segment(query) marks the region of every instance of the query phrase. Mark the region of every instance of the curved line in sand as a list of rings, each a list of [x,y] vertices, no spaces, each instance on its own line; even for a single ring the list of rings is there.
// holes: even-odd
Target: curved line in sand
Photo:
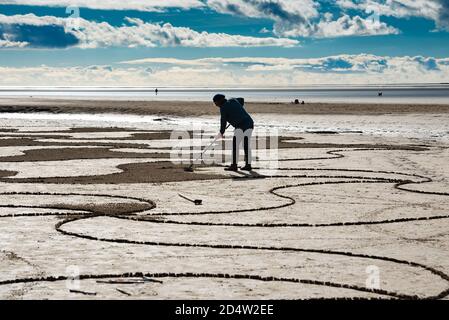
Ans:
[[[106,214],[99,214],[91,211],[91,214],[81,217],[70,219],[66,219],[56,224],[55,229],[65,235],[92,240],[110,242],[162,246],[201,247],[220,249],[236,249],[259,250],[309,252],[322,254],[339,255],[359,258],[379,260],[407,265],[428,271],[449,283],[449,276],[442,272],[431,267],[411,261],[402,260],[388,257],[371,255],[357,254],[350,252],[346,252],[327,250],[306,249],[283,247],[267,247],[245,246],[221,245],[213,245],[189,243],[177,243],[143,242],[124,239],[104,239],[91,236],[74,233],[63,230],[61,226],[83,219],[87,219],[99,216],[105,216],[123,219],[140,212],[148,211],[148,209],[135,211],[131,210],[118,216],[114,216]],[[265,279],[261,277],[252,275],[231,275],[209,274],[165,274],[166,276],[181,277],[196,277],[250,279],[264,281],[286,281],[352,289],[357,291],[370,292],[397,298],[408,299],[437,299],[446,297],[449,293],[449,289],[443,291],[436,295],[426,298],[381,290],[371,290],[364,287],[333,283],[314,280],[279,278],[272,277]],[[365,171],[346,169],[341,169],[341,171],[353,171],[377,173],[387,173],[418,177],[425,180],[419,182],[415,182],[410,180],[395,180],[380,178],[370,178],[357,177],[365,180],[351,181],[341,181],[337,183],[396,183],[394,188],[409,192],[447,196],[447,193],[422,191],[418,190],[412,190],[402,187],[409,184],[418,184],[430,182],[433,180],[423,176],[410,174],[364,170]],[[44,278],[30,278],[2,281],[0,285],[4,285],[17,283],[66,280],[67,277],[48,277]],[[97,196],[142,201],[146,202],[154,207],[156,205],[150,200],[121,196],[86,194],[52,194],[38,193],[35,195],[58,195]],[[275,209],[293,205],[296,201],[290,197],[276,193],[274,191],[299,186],[305,186],[303,185],[287,185],[274,188],[269,191],[279,197],[289,200],[289,202],[272,209]],[[133,274],[109,275],[85,275],[84,278],[104,278],[137,276],[144,273],[135,273]],[[257,209],[243,210],[238,212],[258,211],[265,208],[255,208]],[[162,274],[146,274],[149,276],[158,277],[162,277]],[[393,222],[407,222],[425,218],[416,218],[412,220]],[[331,152],[335,153],[348,150],[332,150]],[[433,217],[432,219],[441,218],[439,219],[447,218],[447,216]],[[376,223],[394,223],[390,221],[385,221]],[[332,154],[340,158],[345,156],[343,155]],[[324,169],[328,171],[339,171],[334,169]],[[294,168],[285,168],[287,169],[298,170]],[[327,184],[325,182],[314,184]],[[225,212],[212,212],[216,214]],[[312,225],[309,227],[317,227],[317,225]],[[30,195],[34,193],[22,193]],[[20,193],[8,193],[11,194],[22,194]],[[293,158],[289,161],[296,161]],[[296,159],[297,162],[303,159]],[[341,224],[342,227],[348,224]],[[49,209],[55,209],[55,208],[47,207]],[[304,159],[305,160],[315,160],[313,159]],[[56,208],[57,209],[67,209],[65,208]]]

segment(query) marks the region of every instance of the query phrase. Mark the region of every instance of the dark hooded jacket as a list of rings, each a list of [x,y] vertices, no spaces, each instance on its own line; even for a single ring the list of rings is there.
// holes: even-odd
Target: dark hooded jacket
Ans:
[[[237,99],[229,99],[220,107],[221,119],[221,126],[220,130],[221,134],[225,133],[227,123],[230,123],[234,128],[239,129],[245,130],[254,128],[254,123],[252,118],[240,103]]]

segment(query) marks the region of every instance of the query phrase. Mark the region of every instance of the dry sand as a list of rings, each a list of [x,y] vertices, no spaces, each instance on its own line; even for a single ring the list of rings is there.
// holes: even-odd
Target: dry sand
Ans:
[[[22,121],[0,131],[0,299],[120,299],[239,298],[243,299],[378,298],[435,298],[448,299],[449,291],[449,213],[449,168],[447,164],[449,145],[439,142],[350,134],[294,134],[279,139],[279,170],[261,169],[267,160],[259,156],[253,173],[225,173],[220,165],[201,166],[193,173],[183,172],[184,165],[171,163],[169,131],[157,132],[135,128],[65,127],[54,122]],[[123,109],[118,103],[95,102],[91,107],[97,110],[151,114],[216,112],[209,104],[189,103],[173,110],[173,103],[130,103]],[[336,106],[338,112],[386,112],[386,108],[400,112],[447,112],[447,106],[387,106],[371,109],[367,106]],[[75,112],[94,110],[82,107],[82,102],[66,102],[52,107],[52,112]],[[298,107],[287,105],[250,105],[250,110],[282,111]],[[198,206],[180,197],[180,193],[192,199],[201,199],[204,205]],[[379,288],[371,289],[369,280],[379,274]],[[299,107],[324,112],[329,105]],[[35,129],[40,123],[45,130]]]

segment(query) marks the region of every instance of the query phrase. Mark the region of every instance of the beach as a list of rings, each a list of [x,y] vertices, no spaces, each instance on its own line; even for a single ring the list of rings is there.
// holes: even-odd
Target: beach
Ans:
[[[154,115],[193,116],[218,115],[218,111],[212,102],[196,101],[163,101],[147,100],[141,101],[137,100],[109,99],[73,99],[25,98],[17,98],[1,97],[0,102],[0,112],[37,112],[60,113],[108,113],[142,115]],[[291,103],[281,102],[247,102],[246,107],[250,113],[275,114],[361,114],[365,115],[369,114],[414,113],[449,113],[449,104],[420,104],[348,103],[310,103],[296,105]]]
[[[359,299],[449,299],[449,232],[449,166],[449,104],[377,104],[309,103],[298,105],[282,102],[247,102],[246,108],[253,116],[260,135],[273,136],[276,143],[275,159],[262,149],[255,151],[254,172],[224,172],[224,163],[196,163],[194,173],[183,170],[208,145],[219,127],[219,110],[209,102],[181,101],[142,101],[83,99],[11,98],[0,99],[0,290],[1,299]],[[173,160],[179,145],[172,135],[175,130],[186,132],[195,146],[177,161]],[[193,136],[195,129],[209,133],[203,140]],[[219,157],[229,156],[231,150],[224,148]],[[184,198],[203,201],[198,206]],[[228,140],[233,136],[230,130],[224,137]]]

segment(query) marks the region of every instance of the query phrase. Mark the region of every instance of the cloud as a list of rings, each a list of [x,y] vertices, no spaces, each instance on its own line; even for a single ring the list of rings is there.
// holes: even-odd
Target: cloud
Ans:
[[[373,0],[361,0],[357,1],[347,0],[336,0],[336,4],[342,8],[364,11],[368,13],[375,13],[381,16],[391,16],[400,18],[407,17],[417,16],[431,18],[435,18],[439,9],[439,0],[387,0],[383,1]]]
[[[311,20],[315,18],[319,17],[318,2],[311,0],[298,0],[294,1],[286,0],[207,0],[206,2],[209,7],[214,10],[221,13],[244,16],[254,18],[267,18],[274,21],[273,33],[284,36],[287,32],[293,29],[302,28],[307,31],[311,26]]]
[[[446,82],[449,77],[449,58],[440,59],[420,56],[412,57],[407,56],[399,57],[380,56],[368,54],[360,54],[358,55],[342,55],[318,58],[300,59],[280,58],[252,57],[184,59],[151,58],[122,62],[123,65],[131,65],[140,68],[151,67],[153,71],[152,83],[161,83],[168,86],[183,85],[175,71],[182,69],[190,71],[181,73],[184,81],[190,76],[189,85],[208,86],[250,87],[259,86],[263,87],[282,86],[293,86],[315,84],[368,84],[432,82]],[[211,72],[202,73],[198,70],[215,70]]]
[[[83,48],[112,47],[154,47],[159,46],[168,47],[172,46],[197,47],[243,47],[276,46],[290,47],[299,45],[299,41],[285,38],[263,37],[255,37],[217,33],[200,32],[184,27],[176,27],[168,23],[163,24],[151,23],[146,23],[139,19],[133,18],[126,18],[127,25],[116,27],[104,22],[99,23],[79,18],[74,19],[49,16],[37,16],[33,14],[8,16],[0,14],[0,40],[6,40],[5,35],[8,35],[10,41],[22,42],[26,43],[31,47],[70,47],[75,46]]]
[[[317,37],[315,38],[350,36],[382,35],[389,34],[398,34],[398,30],[379,21],[374,21],[368,17],[352,16],[345,14],[334,20],[333,15],[329,12],[323,11],[319,1],[308,0],[207,0],[207,4],[213,9],[219,12],[250,17],[264,18],[268,18],[274,21],[273,31],[277,36],[294,37]],[[348,3],[355,4],[351,1],[346,1],[340,4],[342,6]]]
[[[38,25],[18,24],[14,23],[10,24],[6,23],[7,24],[0,23],[0,40],[8,41],[11,43],[18,44],[14,47],[24,48],[22,47],[49,48],[64,48],[77,45],[79,41],[74,35],[65,32],[64,27],[62,26],[52,24],[44,25]],[[0,19],[1,21],[1,14]]]
[[[4,40],[0,39],[0,48],[21,48],[25,47],[29,45],[30,44],[26,42],[14,41]]]
[[[438,60],[434,58],[428,57],[416,56],[418,57],[414,57],[413,61],[418,62],[422,67],[425,70],[431,71],[440,70],[439,66],[439,62]]]
[[[399,30],[381,21],[381,16],[387,16],[400,18],[419,17],[434,20],[438,28],[449,30],[449,0],[335,0],[334,7],[339,8],[341,12],[336,11],[332,12],[326,11],[329,7],[329,1],[323,0],[205,0],[208,6],[217,12],[257,18],[267,18],[274,21],[273,33],[279,36],[290,37],[315,37],[319,38],[330,37],[399,34]]]
[[[343,72],[350,73],[348,72],[358,73],[362,72],[377,73],[382,72],[389,67],[388,62],[398,58],[381,57],[373,55],[363,54],[359,55],[343,55],[318,58],[300,59],[280,58],[258,57],[211,58],[193,59],[151,58],[127,61],[120,62],[121,64],[134,65],[149,65],[159,67],[164,67],[168,65],[195,67],[206,67],[210,68],[218,66],[223,69],[226,68],[242,68],[246,71],[273,71],[302,70],[310,72],[337,73]],[[433,58],[415,57],[409,61],[424,65],[433,59],[437,63],[441,62]]]
[[[365,19],[358,16],[351,17],[348,15],[344,15],[336,20],[332,20],[329,15],[322,20],[306,29],[302,27],[297,28],[284,32],[285,36],[293,37],[298,36],[312,36],[316,38],[338,37],[347,36],[360,36],[381,35],[396,34],[400,33],[399,30],[393,27],[389,26],[385,23],[373,20],[374,19]]]
[[[437,26],[442,29],[449,31],[449,1],[445,0],[440,0],[439,2],[441,7],[438,13]]]
[[[394,34],[399,33],[396,29],[383,23],[373,28],[370,24],[370,14],[374,13],[380,16],[388,16],[400,18],[415,17],[422,17],[435,21],[437,28],[449,30],[449,0],[337,0],[333,1],[325,0],[163,0],[130,0],[126,1],[118,0],[0,0],[0,4],[13,4],[39,6],[64,7],[74,6],[84,8],[111,10],[162,11],[172,8],[184,10],[195,8],[213,10],[220,13],[256,18],[270,19],[274,22],[273,33],[278,36],[323,37]],[[329,11],[336,8],[342,11],[332,12],[340,15],[333,21],[328,21]],[[339,32],[331,32],[332,27],[336,27]],[[270,30],[263,28],[264,32]],[[356,11],[350,13],[349,10]]]
[[[244,57],[232,58],[180,59],[152,58],[140,60],[138,65],[129,60],[126,64],[115,66],[64,67],[51,67],[45,66],[25,68],[0,67],[0,85],[5,86],[43,85],[50,86],[173,86],[224,87],[257,87],[290,86],[333,84],[387,84],[400,83],[435,83],[446,82],[449,77],[449,58],[439,59],[431,57],[394,57],[359,54],[306,59]]]
[[[182,65],[191,66],[206,66],[211,64],[205,59],[188,60],[172,58],[145,58],[147,59],[142,59],[126,61],[120,62],[123,64],[132,64],[136,65],[145,64],[156,64],[169,65],[173,65],[184,66]]]
[[[274,21],[274,32],[277,34],[284,34],[284,32],[298,26],[304,26],[306,29],[310,24],[311,19],[319,17],[318,2],[311,0],[297,0],[293,1],[289,0],[207,0],[206,2],[210,8],[218,12],[250,17],[257,18],[268,18]]]
[[[27,46],[30,44],[27,42],[14,40],[15,37],[9,33],[7,29],[6,30],[2,30],[2,26],[0,24],[0,36],[1,34],[0,38],[0,48],[22,48]]]
[[[127,10],[150,11],[159,11],[168,8],[179,8],[186,9],[203,7],[204,5],[201,1],[197,0],[143,0],[129,0],[125,1],[121,0],[0,0],[0,4],[28,5],[33,6],[65,7],[73,6],[77,7],[107,10]]]
[[[336,0],[337,5],[344,9],[350,9],[363,11],[371,13],[375,13],[380,16],[389,16],[398,18],[421,17],[435,21],[437,28],[449,30],[449,0],[387,0],[383,1],[367,0],[351,1],[353,0]]]

